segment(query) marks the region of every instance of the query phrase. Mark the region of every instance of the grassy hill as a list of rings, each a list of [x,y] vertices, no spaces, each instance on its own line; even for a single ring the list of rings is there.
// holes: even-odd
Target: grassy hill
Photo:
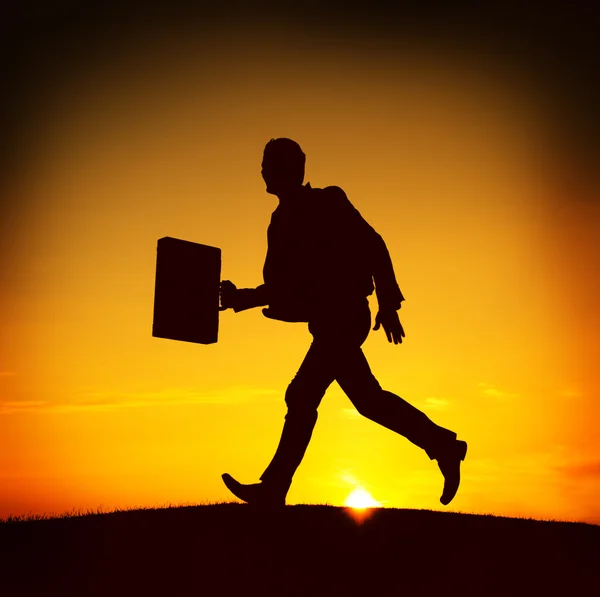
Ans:
[[[551,522],[417,510],[377,509],[358,523],[346,509],[329,506],[290,506],[277,510],[257,510],[242,504],[212,505],[136,510],[39,520],[0,521],[0,596],[9,597],[24,595],[49,596],[191,595],[200,596],[240,595],[259,596],[317,595],[342,596],[491,595],[600,595],[600,527],[579,523]]]

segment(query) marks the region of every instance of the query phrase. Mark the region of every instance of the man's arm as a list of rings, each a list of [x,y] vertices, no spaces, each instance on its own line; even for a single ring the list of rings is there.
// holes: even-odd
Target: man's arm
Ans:
[[[405,334],[397,313],[404,298],[397,283],[390,255],[384,240],[362,216],[358,210],[353,206],[341,188],[337,187],[329,187],[328,189],[346,219],[352,238],[363,239],[368,253],[367,257],[375,285],[375,290],[378,302],[378,312],[375,319],[374,332],[383,326],[388,341],[397,344],[401,343]]]
[[[388,341],[397,344],[401,343],[405,333],[397,312],[401,307],[401,302],[405,300],[396,281],[391,259],[383,238],[373,230],[374,234],[375,256],[374,261],[375,265],[374,274],[375,287],[378,303],[378,312],[375,319],[374,332],[383,327]]]
[[[348,199],[345,193],[341,188],[333,186],[327,188],[333,200],[346,219],[349,226],[351,235],[355,238],[364,238],[367,249],[369,261],[371,265],[377,298],[380,310],[398,310],[401,306],[401,302],[405,300],[399,288],[390,255],[384,240],[364,218]]]
[[[376,331],[382,326],[389,342],[396,344],[402,343],[405,333],[397,312],[401,308],[401,304],[404,298],[398,286],[389,252],[382,237],[363,219],[369,230],[372,245],[373,257],[373,276],[378,303],[378,312],[375,318],[375,326],[372,330]]]
[[[405,300],[401,292],[397,283],[393,266],[389,252],[382,237],[372,228],[367,224],[372,231],[373,257],[373,276],[378,303],[380,309],[388,309],[397,310],[401,308],[401,302]]]
[[[265,283],[255,288],[247,288],[239,289],[231,282],[226,280],[221,283],[220,293],[221,301],[221,308],[224,309],[232,308],[235,312],[239,312],[245,310],[256,307],[268,305],[268,292]]]

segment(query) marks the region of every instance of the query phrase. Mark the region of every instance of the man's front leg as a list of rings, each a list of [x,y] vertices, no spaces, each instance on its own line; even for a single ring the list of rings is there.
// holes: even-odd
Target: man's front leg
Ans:
[[[265,483],[279,487],[285,487],[285,493],[289,490],[293,476],[303,458],[310,441],[318,417],[316,409],[311,412],[294,412],[294,410],[288,410],[285,420],[280,440],[274,456],[270,463],[263,473],[260,478]]]
[[[317,411],[296,413],[288,411],[277,450],[271,462],[260,478],[262,482],[254,484],[241,484],[229,474],[225,473],[222,478],[228,489],[241,500],[252,505],[269,506],[283,506],[295,472],[302,460],[309,443],[317,418]]]
[[[327,389],[335,377],[331,354],[326,345],[314,340],[298,372],[286,390],[285,400],[288,408],[282,433],[276,452],[271,462],[261,476],[263,482],[289,488],[294,474],[301,462],[308,446],[318,417],[317,409]]]

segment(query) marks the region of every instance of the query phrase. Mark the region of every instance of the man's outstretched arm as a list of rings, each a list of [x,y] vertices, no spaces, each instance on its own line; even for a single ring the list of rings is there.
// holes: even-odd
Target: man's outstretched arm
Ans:
[[[230,308],[237,312],[261,306],[268,306],[268,293],[266,285],[263,284],[255,288],[248,288],[238,289],[230,280],[225,280],[221,282],[220,290],[221,306],[222,310]]]

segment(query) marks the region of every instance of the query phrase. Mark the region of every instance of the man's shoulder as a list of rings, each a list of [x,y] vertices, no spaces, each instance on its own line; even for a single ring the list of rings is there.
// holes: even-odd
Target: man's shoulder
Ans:
[[[341,207],[350,203],[346,194],[342,188],[336,185],[332,185],[324,188],[312,188],[313,196],[321,202],[330,207]]]
[[[310,187],[311,190],[318,193],[327,195],[332,196],[346,197],[346,195],[342,188],[336,185],[332,185],[322,188],[314,187]]]

